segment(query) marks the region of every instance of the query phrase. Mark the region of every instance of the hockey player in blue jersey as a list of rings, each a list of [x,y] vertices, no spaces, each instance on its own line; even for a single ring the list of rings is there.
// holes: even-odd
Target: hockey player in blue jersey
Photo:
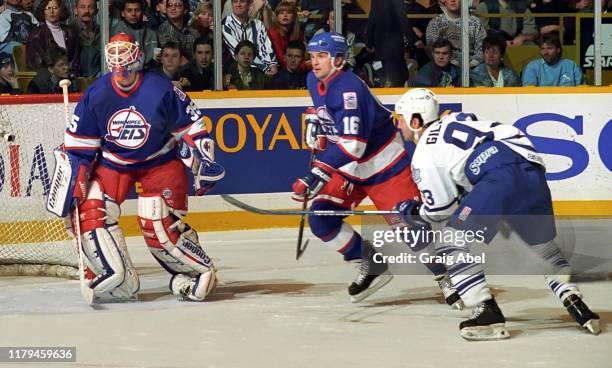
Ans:
[[[353,73],[345,68],[347,46],[345,38],[340,33],[329,32],[315,35],[308,44],[313,70],[307,77],[307,85],[314,104],[307,112],[306,143],[317,153],[311,171],[293,184],[294,199],[298,201],[313,199],[311,210],[344,210],[353,208],[368,196],[379,210],[391,210],[397,203],[418,197],[418,190],[411,177],[410,168],[410,158],[404,147],[402,139],[393,122],[391,111],[385,108],[362,81]],[[386,264],[373,262],[375,251],[342,217],[308,216],[311,232],[327,245],[342,254],[345,260],[362,260],[357,277],[348,289],[352,302],[363,300],[392,279]],[[450,282],[442,266],[433,271],[449,305],[453,304],[459,299],[455,291],[449,287]],[[389,216],[385,219],[392,227],[400,222],[397,216]]]
[[[404,94],[396,104],[395,109],[407,138],[417,140],[417,147],[412,160],[414,179],[421,193],[422,201],[408,200],[397,207],[405,223],[426,231],[431,228],[430,223],[443,222],[450,231],[483,231],[485,245],[495,236],[499,221],[507,222],[526,243],[554,269],[555,275],[544,276],[550,287],[576,321],[584,328],[595,334],[599,333],[599,316],[591,311],[581,299],[581,294],[576,285],[569,283],[569,265],[554,240],[556,232],[550,191],[545,178],[545,168],[543,160],[525,134],[515,127],[491,121],[479,121],[473,114],[455,113],[440,117],[437,98],[432,91],[425,89],[412,89]],[[505,319],[487,285],[481,264],[468,261],[469,247],[465,243],[439,241],[435,248],[458,261],[447,269],[454,285],[466,306],[473,307],[472,316],[460,324],[461,335],[468,340],[501,339],[510,337],[504,326]]]
[[[52,187],[47,206],[49,210],[64,218],[78,205],[79,218],[72,218],[79,223],[87,286],[93,290],[93,297],[99,301],[132,299],[139,288],[139,279],[128,253],[123,233],[118,224],[121,204],[137,180],[143,187],[138,199],[138,222],[149,250],[156,260],[171,274],[170,290],[181,299],[197,301],[204,300],[216,284],[216,270],[211,260],[199,244],[197,233],[181,220],[187,211],[188,183],[184,163],[193,172],[196,195],[202,195],[224,176],[224,169],[214,162],[214,143],[207,132],[198,109],[190,99],[166,79],[156,74],[142,71],[143,53],[132,37],[124,33],[113,36],[105,48],[105,58],[111,72],[96,80],[80,99],[71,121],[66,128],[63,146],[55,152],[57,163]],[[71,174],[69,180],[62,180],[62,168]]]

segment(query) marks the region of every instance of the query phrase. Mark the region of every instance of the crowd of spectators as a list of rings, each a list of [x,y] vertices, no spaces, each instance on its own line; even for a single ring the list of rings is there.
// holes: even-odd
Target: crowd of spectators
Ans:
[[[166,76],[178,87],[186,91],[200,91],[214,89],[214,47],[222,47],[223,89],[304,89],[306,76],[310,66],[305,45],[314,34],[334,29],[333,0],[225,0],[221,23],[222,45],[213,44],[213,6],[211,0],[112,0],[110,4],[110,34],[128,33],[136,39],[144,53],[145,67]],[[448,87],[461,85],[462,34],[461,0],[378,0],[370,2],[367,16],[357,0],[342,0],[342,31],[349,44],[348,62],[358,75],[371,87],[402,87],[415,86]],[[575,37],[574,19],[555,15],[541,17],[537,14],[589,12],[593,10],[593,0],[472,0],[468,22],[470,85],[495,87],[514,86],[570,86],[584,83],[582,71],[573,61],[562,58],[564,44],[573,44]],[[96,0],[5,0],[0,7],[0,93],[58,93],[57,81],[64,78],[93,80],[101,74],[100,27],[98,23],[98,4]],[[541,57],[528,63],[519,74],[503,61],[507,49],[525,45],[539,45]],[[20,89],[16,72],[32,72],[30,84]],[[600,2],[605,12],[612,10],[612,0]],[[73,83],[72,88],[76,90],[80,83]],[[25,63],[14,63],[23,59]]]

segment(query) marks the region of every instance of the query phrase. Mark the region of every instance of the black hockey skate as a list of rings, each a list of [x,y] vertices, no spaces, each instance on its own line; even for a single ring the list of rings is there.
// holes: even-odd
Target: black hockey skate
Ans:
[[[434,279],[438,284],[443,294],[446,303],[454,309],[461,310],[463,309],[464,305],[450,278],[447,274],[442,274],[434,277]]]
[[[360,302],[384,286],[392,280],[393,276],[388,269],[388,265],[385,263],[376,263],[373,258],[376,253],[374,249],[369,243],[364,241],[362,244],[363,248],[363,258],[360,265],[358,274],[356,278],[348,288],[348,292],[353,303]]]
[[[563,299],[563,304],[569,313],[576,322],[591,333],[596,335],[600,333],[599,315],[591,311],[578,295],[571,293]]]
[[[461,322],[459,326],[461,335],[464,339],[472,341],[495,340],[506,339],[510,337],[509,333],[505,328],[505,319],[494,298],[481,302],[481,303],[474,308],[469,319]]]

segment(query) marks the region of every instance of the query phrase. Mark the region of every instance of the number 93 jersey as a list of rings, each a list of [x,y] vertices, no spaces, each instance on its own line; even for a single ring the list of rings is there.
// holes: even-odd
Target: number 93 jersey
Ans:
[[[94,160],[99,152],[97,159],[102,165],[120,170],[147,168],[157,166],[177,157],[175,152],[178,139],[187,132],[191,134],[206,133],[199,110],[186,94],[174,87],[168,79],[155,73],[145,72],[140,75],[139,83],[128,93],[119,90],[111,79],[110,73],[98,79],[84,94],[77,105],[72,120],[66,128],[64,142],[65,150],[90,161]]]
[[[412,176],[421,193],[423,204],[420,215],[439,222],[452,214],[463,192],[470,192],[475,184],[489,169],[510,163],[521,162],[531,162],[544,167],[543,160],[535,150],[532,143],[523,132],[513,126],[491,121],[478,121],[473,114],[463,113],[451,113],[430,125],[419,139],[412,161]],[[479,145],[488,140],[494,145]],[[487,148],[481,150],[478,146]]]
[[[316,160],[336,169],[343,177],[356,184],[363,185],[372,185],[387,181],[409,166],[410,158],[405,149],[400,135],[393,122],[391,111],[385,108],[364,83],[352,71],[338,71],[326,81],[326,87],[317,79],[311,71],[308,75],[307,83],[320,123],[329,143],[326,150],[317,153]]]

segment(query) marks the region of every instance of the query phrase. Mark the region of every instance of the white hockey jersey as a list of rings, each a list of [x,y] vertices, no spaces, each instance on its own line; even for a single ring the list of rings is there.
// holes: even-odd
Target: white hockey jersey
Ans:
[[[413,178],[421,193],[423,204],[420,211],[421,216],[432,221],[441,221],[450,216],[457,206],[460,194],[460,188],[467,192],[471,191],[473,186],[467,178],[464,170],[468,159],[477,145],[485,140],[492,140],[501,142],[527,160],[538,164],[544,167],[543,160],[535,150],[532,143],[523,132],[513,126],[491,121],[478,121],[473,114],[461,113],[451,113],[428,127],[419,141],[412,159],[412,168]],[[478,167],[473,167],[472,170],[478,170]]]

